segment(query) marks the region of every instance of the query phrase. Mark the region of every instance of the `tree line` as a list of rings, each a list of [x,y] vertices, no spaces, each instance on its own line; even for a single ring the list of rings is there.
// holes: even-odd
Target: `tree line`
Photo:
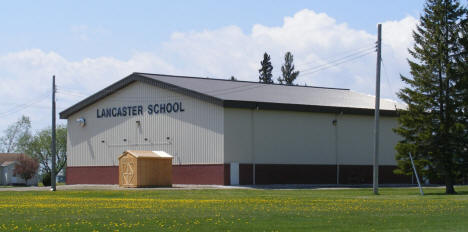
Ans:
[[[294,85],[294,81],[296,80],[299,75],[300,71],[295,71],[295,67],[293,63],[293,57],[292,53],[288,51],[284,57],[284,63],[281,68],[282,75],[277,78],[278,83],[288,85]],[[271,58],[269,54],[265,52],[263,56],[263,60],[260,62],[261,66],[259,70],[259,83],[274,84],[272,72],[273,68],[271,62]]]
[[[295,85],[294,81],[296,80],[299,75],[300,71],[295,71],[295,67],[293,63],[293,57],[292,53],[288,51],[284,57],[284,63],[281,68],[282,74],[281,76],[277,78],[277,83],[287,85]],[[260,62],[261,68],[257,71],[259,71],[259,83],[272,84],[274,83],[272,71],[273,71],[273,67],[271,62],[271,58],[269,54],[265,52],[263,56],[263,60]],[[228,80],[237,81],[237,77],[231,76]]]
[[[56,143],[57,161],[56,169],[52,170],[50,161],[52,156],[51,150],[52,134],[51,128],[45,128],[34,133],[31,132],[31,122],[28,116],[22,116],[18,121],[7,127],[2,137],[0,137],[0,152],[7,153],[20,153],[24,154],[17,159],[18,164],[13,171],[27,181],[35,175],[39,169],[42,176],[42,181],[44,185],[50,185],[50,177],[53,170],[56,175],[66,168],[66,143],[67,131],[66,127],[62,125],[58,125],[56,129]]]

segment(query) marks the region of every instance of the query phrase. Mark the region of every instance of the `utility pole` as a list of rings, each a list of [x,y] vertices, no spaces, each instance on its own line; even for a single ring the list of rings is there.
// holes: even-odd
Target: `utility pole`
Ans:
[[[378,190],[379,178],[379,161],[378,163],[379,155],[379,119],[380,97],[380,81],[381,59],[381,31],[382,27],[381,24],[378,24],[378,30],[377,51],[377,55],[376,78],[376,82],[375,113],[375,120],[374,137],[375,139],[374,143],[373,178],[373,191],[375,195],[379,194]]]
[[[51,191],[56,191],[56,178],[55,174],[56,166],[56,106],[55,95],[56,91],[55,80],[55,75],[53,76],[52,87],[52,141],[51,146],[52,156],[51,183]]]

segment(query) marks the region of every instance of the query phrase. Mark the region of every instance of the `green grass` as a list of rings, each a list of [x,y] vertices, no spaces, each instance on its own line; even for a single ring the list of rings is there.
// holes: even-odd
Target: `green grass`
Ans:
[[[444,188],[425,188],[426,196],[419,196],[417,188],[382,188],[380,196],[374,196],[371,189],[330,190],[161,190],[123,191],[68,191],[46,192],[0,192],[0,230],[35,231],[181,231],[468,231],[468,187],[457,187],[458,195],[443,195]]]

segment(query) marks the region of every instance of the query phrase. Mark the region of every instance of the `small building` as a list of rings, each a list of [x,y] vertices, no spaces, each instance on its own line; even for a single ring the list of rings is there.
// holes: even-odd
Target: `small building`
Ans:
[[[309,86],[292,86],[244,81],[235,81],[218,79],[141,73],[133,73],[70,107],[60,113],[60,118],[68,120],[66,184],[119,184],[118,157],[126,150],[158,150],[165,151],[174,156],[172,174],[174,184],[216,184],[220,185],[255,184],[372,184],[372,173],[374,134],[374,111],[375,97],[345,89]],[[387,184],[411,183],[411,177],[397,175],[392,172],[396,167],[395,146],[401,138],[391,130],[398,125],[398,110],[406,107],[392,101],[380,99],[380,182]]]
[[[149,151],[127,150],[119,157],[119,185],[123,187],[144,187],[163,186],[168,187],[172,186],[172,156],[163,151]]]
[[[26,182],[24,179],[19,176],[15,174],[14,170],[18,162],[19,157],[24,154],[12,153],[0,153],[0,185],[37,185],[38,183],[38,179],[39,179],[37,174]]]

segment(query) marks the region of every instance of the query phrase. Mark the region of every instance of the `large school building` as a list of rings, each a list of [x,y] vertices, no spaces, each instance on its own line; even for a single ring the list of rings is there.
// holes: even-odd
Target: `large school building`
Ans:
[[[372,182],[374,111],[374,97],[352,91],[348,89],[280,85],[252,82],[140,73],[133,73],[60,113],[60,117],[68,120],[66,184],[118,184],[118,157],[126,150],[162,150],[173,156],[173,183],[234,185],[241,184],[363,184]],[[411,182],[410,178],[393,174],[396,165],[394,148],[399,138],[391,129],[397,126],[397,108],[403,107],[390,101],[382,100],[380,123],[380,183],[392,184]]]

